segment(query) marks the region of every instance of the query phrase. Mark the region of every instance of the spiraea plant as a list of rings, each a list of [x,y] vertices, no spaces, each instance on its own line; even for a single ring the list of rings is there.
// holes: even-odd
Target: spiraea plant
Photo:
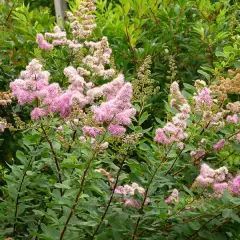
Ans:
[[[0,132],[9,127],[10,130],[20,132],[19,148],[13,162],[2,175],[3,183],[0,194],[0,236],[4,239],[24,240],[125,239],[238,239],[240,192],[239,157],[240,130],[239,103],[228,100],[221,101],[212,87],[203,80],[196,80],[194,86],[185,83],[185,88],[182,92],[177,81],[171,83],[169,97],[166,103],[166,119],[157,118],[150,128],[145,129],[142,125],[149,115],[145,110],[150,106],[148,100],[155,92],[149,70],[151,61],[149,56],[137,70],[137,78],[131,83],[127,81],[122,73],[113,66],[111,58],[112,51],[106,37],[97,40],[92,34],[96,26],[94,22],[95,0],[84,0],[72,5],[72,12],[68,13],[69,21],[64,31],[57,25],[52,32],[37,34],[36,39],[38,59],[32,59],[17,79],[10,83],[11,93],[20,105],[28,106],[31,110],[30,115],[31,121],[25,123],[21,118],[15,115],[15,120],[12,126],[0,119]]]

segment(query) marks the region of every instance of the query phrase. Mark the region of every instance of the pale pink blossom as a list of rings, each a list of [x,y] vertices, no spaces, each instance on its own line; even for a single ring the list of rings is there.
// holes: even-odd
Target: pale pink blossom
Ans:
[[[37,43],[39,48],[45,50],[49,50],[50,52],[53,48],[53,45],[48,43],[44,38],[45,37],[41,34],[37,34],[36,40],[36,44]]]
[[[174,189],[170,195],[165,201],[168,205],[169,204],[178,203],[179,201],[179,193],[177,189]]]
[[[119,125],[110,124],[109,128],[108,126],[108,131],[110,132],[112,136],[116,137],[120,137],[120,136],[124,135],[124,134],[126,131],[127,130],[123,127]]]
[[[211,105],[212,103],[212,99],[210,93],[210,89],[206,87],[204,87],[199,94],[196,99],[196,102],[197,106],[202,105]]]
[[[103,130],[95,127],[84,126],[82,130],[83,130],[84,135],[89,136],[87,137],[95,138],[99,135],[102,134]]]
[[[235,115],[229,116],[231,115],[227,116],[226,120],[230,123],[238,123],[240,120],[240,119],[237,114],[233,114]]]
[[[218,141],[213,147],[213,151],[215,152],[221,149],[225,146],[225,139],[222,139]]]
[[[214,183],[213,185],[213,189],[217,194],[221,194],[225,191],[224,190],[228,188],[228,183],[224,182],[222,183]]]
[[[36,108],[32,110],[31,115],[32,120],[37,120],[41,118],[41,117],[46,115],[46,111],[44,109],[38,108]]]

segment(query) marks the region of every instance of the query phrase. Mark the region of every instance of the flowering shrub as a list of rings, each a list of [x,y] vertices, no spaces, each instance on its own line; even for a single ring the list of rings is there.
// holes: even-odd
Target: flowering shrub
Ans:
[[[7,239],[44,239],[48,240],[79,239],[191,239],[238,239],[240,192],[239,154],[240,148],[239,101],[232,101],[226,97],[222,99],[216,87],[222,84],[216,81],[207,83],[202,80],[196,80],[194,86],[185,83],[182,92],[177,81],[173,81],[170,87],[168,100],[165,104],[166,118],[161,120],[156,115],[150,127],[145,123],[151,117],[147,110],[151,107],[148,100],[155,92],[149,69],[152,60],[148,56],[137,70],[136,78],[130,84],[115,66],[111,56],[112,52],[106,36],[97,41],[91,33],[96,26],[94,22],[95,0],[85,0],[72,7],[72,12],[68,12],[69,24],[65,32],[57,25],[52,32],[36,34],[36,43],[41,53],[39,59],[32,59],[17,79],[10,83],[12,97],[16,98],[19,104],[30,108],[31,121],[25,122],[15,115],[15,124],[9,124],[5,119],[0,119],[0,132],[8,128],[12,132],[22,132],[15,161],[3,175],[4,184],[1,189],[0,208],[0,236]],[[68,52],[71,56],[55,69],[54,58]],[[11,101],[7,92],[1,95],[1,103],[5,104]]]

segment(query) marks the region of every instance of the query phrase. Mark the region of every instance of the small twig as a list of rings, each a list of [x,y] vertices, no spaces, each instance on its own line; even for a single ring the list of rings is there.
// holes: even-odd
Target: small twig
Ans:
[[[227,138],[228,140],[234,136],[240,133],[240,130],[235,133],[231,135]]]
[[[105,209],[105,210],[97,227],[94,232],[94,233],[91,238],[91,240],[93,240],[102,224],[109,208],[113,198],[115,191],[116,188],[118,183],[119,177],[123,167],[123,165],[125,161],[127,156],[125,155],[123,160],[121,162],[120,167],[118,171],[115,183],[113,187],[111,195],[106,208]]]
[[[63,184],[62,183],[62,179],[61,172],[59,164],[59,161],[57,156],[54,150],[52,143],[49,139],[45,130],[42,124],[41,123],[41,127],[43,131],[45,138],[47,141],[49,145],[54,158],[56,167],[58,172],[58,179],[59,183]],[[61,196],[65,195],[64,194],[63,190],[61,188],[60,190]]]
[[[172,148],[172,147],[174,143],[172,143],[172,144],[167,152],[160,163],[155,169],[154,173],[153,173],[151,178],[149,182],[144,195],[144,199],[143,200],[140,208],[139,211],[140,214],[142,213],[146,200],[147,199],[149,190],[154,178],[162,164],[163,163],[166,161],[168,153],[169,153]],[[137,222],[135,226],[131,240],[135,240],[137,236],[137,232],[139,227],[139,224],[141,219],[141,215],[138,217]]]
[[[20,197],[20,194],[22,187],[24,181],[26,176],[27,176],[26,172],[25,170],[21,181],[20,184],[18,191],[18,193],[15,205],[15,209],[14,220],[15,218],[13,229],[13,233],[15,233],[16,229],[16,222],[18,213],[18,209]],[[29,164],[28,167],[30,164],[29,162]]]
[[[212,217],[205,223],[197,230],[190,236],[189,235],[188,239],[194,239],[198,232],[200,232],[207,224],[221,215],[223,213],[219,213],[221,214],[218,214]]]
[[[136,74],[137,72],[137,67],[136,62],[137,62],[135,54],[135,49],[132,47],[129,34],[128,30],[127,25],[125,25],[126,33],[127,40],[130,47],[130,50],[132,54],[134,66],[134,70]]]
[[[13,4],[6,19],[6,22],[8,22],[12,13],[15,6],[15,3],[13,3]]]
[[[74,130],[72,138],[72,144],[74,142],[76,136],[77,130]],[[70,153],[72,146],[72,145],[71,143],[68,148],[67,153]]]
[[[222,160],[215,165],[218,166],[223,162],[226,161],[229,157],[235,153],[236,151],[235,150],[233,151],[229,154]]]
[[[175,164],[179,158],[182,153],[184,149],[184,147],[179,153],[175,159],[173,163],[169,169],[165,174],[166,177],[170,172],[171,172],[174,167]]]
[[[94,153],[92,157],[89,161],[86,168],[83,173],[80,184],[78,193],[75,199],[73,206],[71,208],[70,212],[66,221],[64,225],[64,227],[60,234],[59,240],[62,240],[67,229],[67,227],[73,215],[77,205],[78,205],[79,199],[81,194],[83,190],[83,188],[86,178],[88,172],[90,168],[91,164],[93,161],[95,157],[96,153]]]

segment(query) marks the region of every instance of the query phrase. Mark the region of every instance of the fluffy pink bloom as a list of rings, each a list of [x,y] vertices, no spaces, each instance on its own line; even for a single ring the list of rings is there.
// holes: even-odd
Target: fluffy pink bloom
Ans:
[[[214,169],[211,168],[206,164],[205,163],[201,165],[200,174],[201,176],[205,177],[209,177],[213,178],[215,174],[215,173]]]
[[[174,107],[179,109],[181,106],[181,105],[186,103],[186,99],[184,97],[181,93],[179,89],[179,86],[177,82],[175,81],[171,84],[170,91],[170,106]]]
[[[229,116],[231,115],[227,116],[226,120],[230,123],[238,123],[240,119],[237,115],[237,114],[232,115],[234,116]]]
[[[64,118],[70,115],[71,111],[71,101],[72,93],[68,92],[67,92],[63,94],[58,97],[54,102],[55,107],[58,112],[59,112],[61,117]]]
[[[32,110],[31,115],[32,120],[37,120],[41,118],[41,117],[46,115],[46,111],[44,109],[38,108],[36,108]]]
[[[197,149],[195,150],[197,151],[191,151],[190,154],[193,158],[197,160],[198,159],[199,160],[205,156],[206,152],[204,149],[200,148],[199,148]]]
[[[228,183],[224,182],[222,183],[214,183],[213,185],[213,189],[216,193],[221,194],[225,191],[224,190],[228,188]]]
[[[170,196],[164,201],[168,204],[171,204],[175,202],[178,203],[179,201],[179,193],[177,189],[174,189]]]
[[[116,194],[120,194],[126,197],[121,198],[121,202],[122,200],[124,202],[124,206],[133,207],[139,207],[139,206],[138,202],[134,199],[128,197],[127,199],[127,196],[133,196],[136,190],[137,191],[138,191],[140,195],[144,196],[145,194],[145,189],[141,187],[136,183],[132,183],[132,185],[125,184],[124,186],[120,186],[116,187],[115,191],[113,192]],[[149,198],[147,198],[144,203],[145,205],[149,203]]]
[[[108,128],[108,130],[111,134],[111,135],[115,137],[119,137],[123,135],[124,135],[124,134],[126,131],[127,130],[123,127],[119,125],[115,125],[111,124]]]
[[[94,127],[92,127],[84,126],[82,130],[83,130],[84,135],[89,136],[87,137],[95,138],[102,133],[102,130],[98,128]]]
[[[93,107],[92,109],[94,113],[94,116],[95,120],[101,123],[110,121],[115,120],[124,125],[130,124],[131,120],[129,123],[130,115],[131,115],[137,112],[132,108],[130,101],[130,100],[132,96],[132,86],[130,83],[126,83],[120,90],[117,94],[116,97],[108,101],[103,103],[98,107]]]
[[[122,199],[124,203],[124,206],[129,207],[133,207],[138,208],[139,207],[139,203],[137,202],[138,201],[132,198],[127,199],[129,198],[124,198]]]
[[[196,102],[197,106],[202,105],[206,105],[204,104],[211,105],[212,101],[212,99],[210,93],[210,89],[206,87],[204,87],[199,94],[200,95],[196,98]]]
[[[214,181],[214,179],[210,177],[204,177],[201,175],[200,175],[196,178],[196,182],[198,186],[203,186],[205,187],[211,185]]]
[[[57,46],[63,45],[67,43],[67,40],[65,39],[62,39],[58,40],[53,40],[52,45]]]
[[[32,103],[36,97],[37,99],[38,97],[39,92],[46,88],[48,86],[49,72],[45,71],[42,71],[42,66],[37,59],[33,59],[26,68],[26,70],[21,72],[20,77],[21,75],[21,79],[17,79],[9,84],[12,91],[13,96],[17,97],[18,101],[18,103],[21,104]]]
[[[132,108],[128,109],[127,109],[115,115],[115,120],[121,124],[124,125],[128,125],[130,124],[132,120],[131,121],[131,116],[134,116],[136,113],[136,109]]]
[[[170,142],[167,138],[163,130],[164,129],[159,128],[156,130],[156,134],[154,138],[154,141],[158,143],[162,143],[168,145]]]
[[[124,85],[124,76],[123,74],[119,74],[117,78],[116,78],[112,81],[109,83],[102,85],[102,89],[103,95],[107,97],[108,100],[112,99],[116,96],[118,92]]]
[[[213,151],[215,152],[223,148],[225,144],[225,139],[222,139],[216,143],[213,147]]]
[[[240,194],[240,175],[239,175],[235,177],[232,182],[230,190],[233,194],[237,195]]]
[[[37,34],[36,40],[36,44],[37,43],[39,48],[45,50],[49,50],[50,52],[53,48],[53,45],[48,43],[44,38],[45,37],[41,34]]]

